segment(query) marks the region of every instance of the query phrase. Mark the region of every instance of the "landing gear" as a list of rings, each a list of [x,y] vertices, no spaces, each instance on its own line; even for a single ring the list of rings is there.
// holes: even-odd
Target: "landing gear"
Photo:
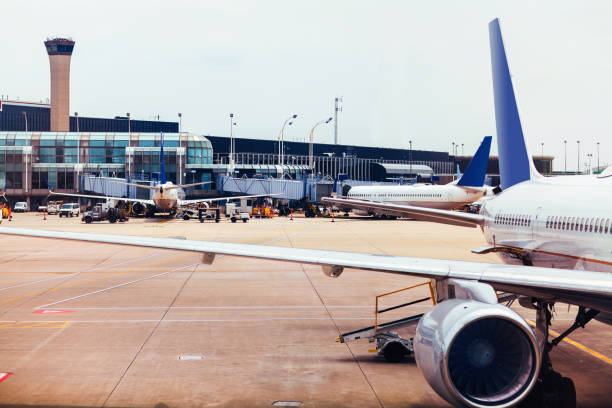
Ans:
[[[548,342],[549,329],[551,322],[552,315],[551,311],[552,307],[551,303],[538,302],[535,306],[537,311],[536,331],[538,339],[542,346],[542,364],[537,382],[530,394],[519,406],[525,408],[534,408],[538,407],[547,408],[552,408],[556,407],[565,408],[576,408],[576,390],[573,382],[569,377],[564,377],[553,369],[549,354],[553,347],[557,345],[567,336],[578,328],[582,328],[599,313],[599,311],[582,307],[579,308],[574,324],[559,336]]]

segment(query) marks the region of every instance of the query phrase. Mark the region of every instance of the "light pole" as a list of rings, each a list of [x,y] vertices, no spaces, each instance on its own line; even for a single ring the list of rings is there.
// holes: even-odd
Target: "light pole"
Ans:
[[[179,112],[178,114],[179,122],[179,134],[182,130],[182,113]]]
[[[455,142],[452,142],[452,153],[454,156],[455,148]]]
[[[589,161],[588,164],[588,173],[586,174],[591,174],[592,172],[592,166],[591,162],[592,158],[592,153],[591,153],[587,154],[587,156]]]
[[[541,142],[541,157],[543,160],[543,152],[544,142]]]
[[[315,128],[320,125],[324,123],[326,124],[332,121],[333,119],[331,116],[330,118],[323,120],[320,121],[315,124],[311,130],[309,136],[309,165],[311,169],[311,171],[314,171],[314,167],[313,148],[313,137]]]
[[[284,121],[283,125],[279,134],[279,165],[283,166],[284,162],[284,129],[287,124],[292,119],[293,119],[297,118],[297,114],[293,114]]]
[[[230,113],[229,118],[230,116],[230,158],[229,160],[231,165],[233,166],[234,162],[234,156],[235,152],[234,151],[235,147],[234,143],[233,126],[233,113]]]
[[[564,171],[566,174],[567,170],[567,140],[564,140]]]
[[[464,154],[464,143],[461,144],[462,150],[462,157]]]
[[[76,123],[76,130],[78,134],[79,132],[79,125],[78,116],[78,112],[75,112],[74,115],[75,115]]]
[[[24,115],[25,123],[25,132],[27,135],[28,130],[27,117],[27,115],[25,111],[22,111],[23,117]]]
[[[577,144],[578,151],[577,158],[577,173],[580,174],[580,142],[578,139]]]
[[[597,171],[599,171],[599,164],[600,166],[599,157],[599,150],[600,142],[597,142]]]
[[[126,115],[128,119],[128,133],[131,133],[130,115],[129,111],[127,114],[126,112]]]
[[[410,173],[412,176],[412,140],[410,140],[409,143],[410,148],[409,153]]]

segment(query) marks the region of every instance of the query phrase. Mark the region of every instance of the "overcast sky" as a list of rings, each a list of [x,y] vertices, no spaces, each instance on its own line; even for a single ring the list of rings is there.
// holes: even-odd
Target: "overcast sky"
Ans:
[[[450,151],[452,143],[464,144],[465,154],[472,154],[485,135],[495,135],[495,129],[489,53],[488,21],[500,16],[525,130],[532,153],[539,156],[544,141],[544,155],[555,155],[555,169],[564,170],[564,140],[568,140],[568,171],[577,168],[577,140],[581,141],[582,164],[590,152],[596,162],[596,142],[600,141],[600,163],[612,162],[612,24],[612,2],[606,1],[360,1],[115,1],[93,2],[56,0],[4,2],[2,6],[2,40],[0,44],[0,93],[25,100],[38,100],[49,97],[49,64],[43,41],[48,36],[67,36],[76,41],[71,68],[71,112],[78,111],[81,116],[112,117],[130,112],[134,119],[177,120],[177,112],[183,113],[183,130],[206,135],[229,135],[229,112],[236,114],[236,136],[254,138],[277,138],[284,119],[295,112],[299,118],[285,131],[286,139],[305,139],[314,123],[333,114],[334,97],[342,96],[344,101],[339,123],[339,143],[407,148],[411,139],[415,149]],[[333,123],[317,128],[316,142],[333,142]]]

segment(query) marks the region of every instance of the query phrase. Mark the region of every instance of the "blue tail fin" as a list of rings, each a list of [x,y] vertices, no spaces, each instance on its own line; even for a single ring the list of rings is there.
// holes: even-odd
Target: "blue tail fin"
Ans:
[[[492,138],[491,136],[486,136],[469,164],[463,175],[457,183],[458,186],[473,187],[482,187],[484,183],[489,157]]]
[[[538,174],[533,165],[528,153],[517,105],[501,31],[498,19],[494,19],[489,24],[492,71],[497,138],[499,157],[499,166],[502,189],[506,189],[514,185],[529,179]]]
[[[160,148],[160,183],[165,185],[166,181],[165,163],[164,156],[164,143],[163,132],[160,132],[161,137]]]

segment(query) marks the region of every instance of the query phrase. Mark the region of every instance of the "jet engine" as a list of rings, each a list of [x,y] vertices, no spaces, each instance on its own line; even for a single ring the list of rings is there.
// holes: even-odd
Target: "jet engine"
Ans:
[[[440,303],[425,314],[419,323],[413,343],[416,361],[427,381],[438,394],[455,406],[484,407],[506,407],[515,405],[527,396],[537,381],[540,365],[540,351],[536,337],[531,329],[519,315],[505,306],[464,299],[450,299]]]
[[[138,202],[134,202],[132,206],[132,210],[131,210],[134,215],[139,215],[143,213],[145,209],[145,208],[143,204]]]

